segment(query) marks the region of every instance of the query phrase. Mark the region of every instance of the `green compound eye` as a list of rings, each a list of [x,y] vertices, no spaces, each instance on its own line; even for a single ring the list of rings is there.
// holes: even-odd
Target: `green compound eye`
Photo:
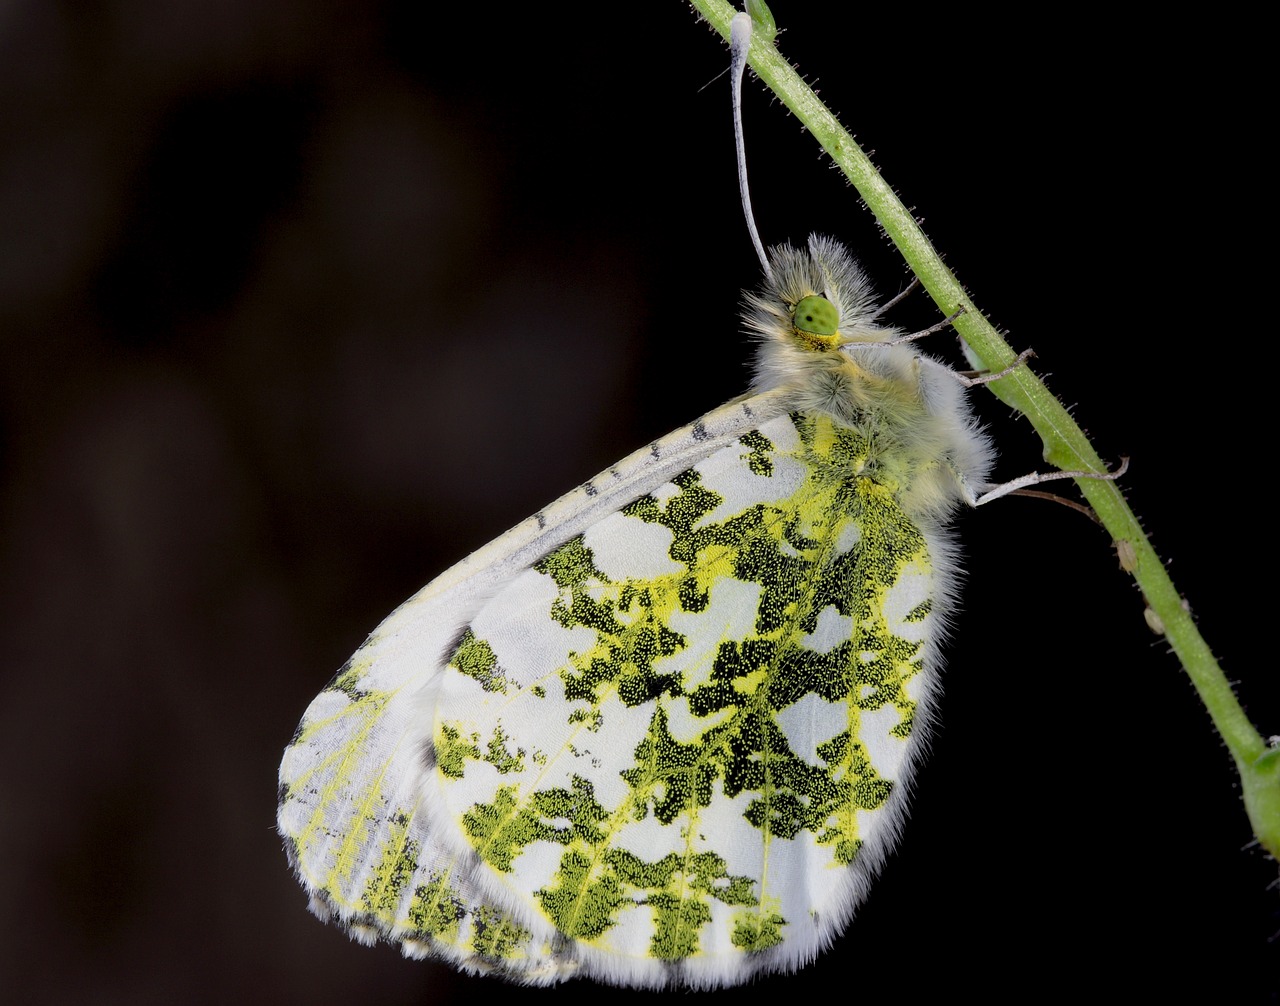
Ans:
[[[838,332],[839,316],[836,307],[827,299],[815,294],[804,298],[796,304],[793,314],[795,328],[802,333],[821,336],[833,336]]]

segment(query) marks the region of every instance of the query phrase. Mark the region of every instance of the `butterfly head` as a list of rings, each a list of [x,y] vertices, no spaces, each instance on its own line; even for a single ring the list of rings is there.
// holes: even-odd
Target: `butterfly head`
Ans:
[[[760,291],[747,294],[744,320],[749,331],[761,339],[763,351],[802,358],[832,356],[848,344],[882,341],[896,333],[876,323],[876,301],[867,279],[845,247],[828,238],[813,235],[805,248],[786,245],[773,248],[770,253],[771,273]]]
[[[792,325],[795,337],[803,344],[808,344],[813,350],[828,350],[837,348],[843,342],[839,332],[839,311],[831,301],[821,295],[811,294],[801,299],[792,310]]]

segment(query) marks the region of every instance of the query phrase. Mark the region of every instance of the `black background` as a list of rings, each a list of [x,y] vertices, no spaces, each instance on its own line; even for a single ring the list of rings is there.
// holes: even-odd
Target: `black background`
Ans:
[[[276,764],[307,702],[381,618],[438,571],[624,454],[741,392],[748,378],[736,300],[759,273],[737,206],[724,46],[678,0],[602,6],[512,5],[513,12],[293,0],[71,4],[29,0],[0,7],[0,366],[4,691],[0,712],[0,985],[51,1002],[439,1002],[497,991],[515,1002],[547,997],[354,945],[308,915],[273,830]],[[1023,348],[1110,459],[1133,458],[1123,485],[1261,732],[1280,733],[1280,690],[1264,653],[1275,612],[1271,314],[1259,277],[1273,223],[1260,143],[1261,100],[1244,27],[1215,23],[945,21],[778,0],[781,45],[875,157],[984,310]],[[1252,845],[1228,757],[1100,529],[1063,507],[1015,498],[959,517],[969,577],[951,645],[941,720],[901,845],[846,935],[800,975],[762,980],[767,993],[930,996],[1212,992],[1218,1001],[1275,1002],[1280,914],[1275,867]],[[767,243],[830,232],[855,247],[884,292],[901,288],[905,270],[853,193],[787,112],[752,83],[745,112],[759,226]],[[1008,479],[1041,466],[1035,433],[986,393],[974,392]],[[919,294],[893,316],[910,330],[937,319]],[[960,363],[951,335],[941,334],[930,351]],[[553,994],[598,996],[584,981]]]

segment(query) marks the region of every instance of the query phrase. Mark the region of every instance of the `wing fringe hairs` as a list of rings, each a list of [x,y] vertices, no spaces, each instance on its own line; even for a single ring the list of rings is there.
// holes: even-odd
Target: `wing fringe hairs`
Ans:
[[[948,369],[907,345],[884,345],[897,333],[877,324],[870,286],[848,252],[833,240],[813,236],[806,249],[773,249],[773,280],[746,298],[745,325],[758,341],[754,390],[618,463],[446,572],[390,615],[309,707],[281,763],[278,827],[316,915],[335,919],[359,942],[398,942],[404,952],[529,984],[550,984],[580,975],[616,985],[718,987],[807,964],[841,932],[897,838],[937,689],[941,640],[957,596],[957,552],[946,523],[953,510],[985,485],[994,454]],[[840,325],[808,324],[809,310]]]

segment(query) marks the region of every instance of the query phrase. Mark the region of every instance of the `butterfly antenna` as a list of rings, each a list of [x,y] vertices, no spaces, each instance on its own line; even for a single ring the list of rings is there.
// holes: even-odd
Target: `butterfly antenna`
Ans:
[[[754,220],[749,191],[746,166],[744,133],[742,121],[742,85],[753,32],[751,16],[746,13],[738,13],[733,19],[731,25],[731,70],[733,89],[733,111],[739,185],[743,209],[750,236],[767,279],[772,283],[774,278]]]
[[[875,312],[868,317],[867,321],[873,321],[886,314],[913,292],[920,284],[920,280],[918,276],[913,276],[911,282],[900,292],[888,301],[875,310]]]

